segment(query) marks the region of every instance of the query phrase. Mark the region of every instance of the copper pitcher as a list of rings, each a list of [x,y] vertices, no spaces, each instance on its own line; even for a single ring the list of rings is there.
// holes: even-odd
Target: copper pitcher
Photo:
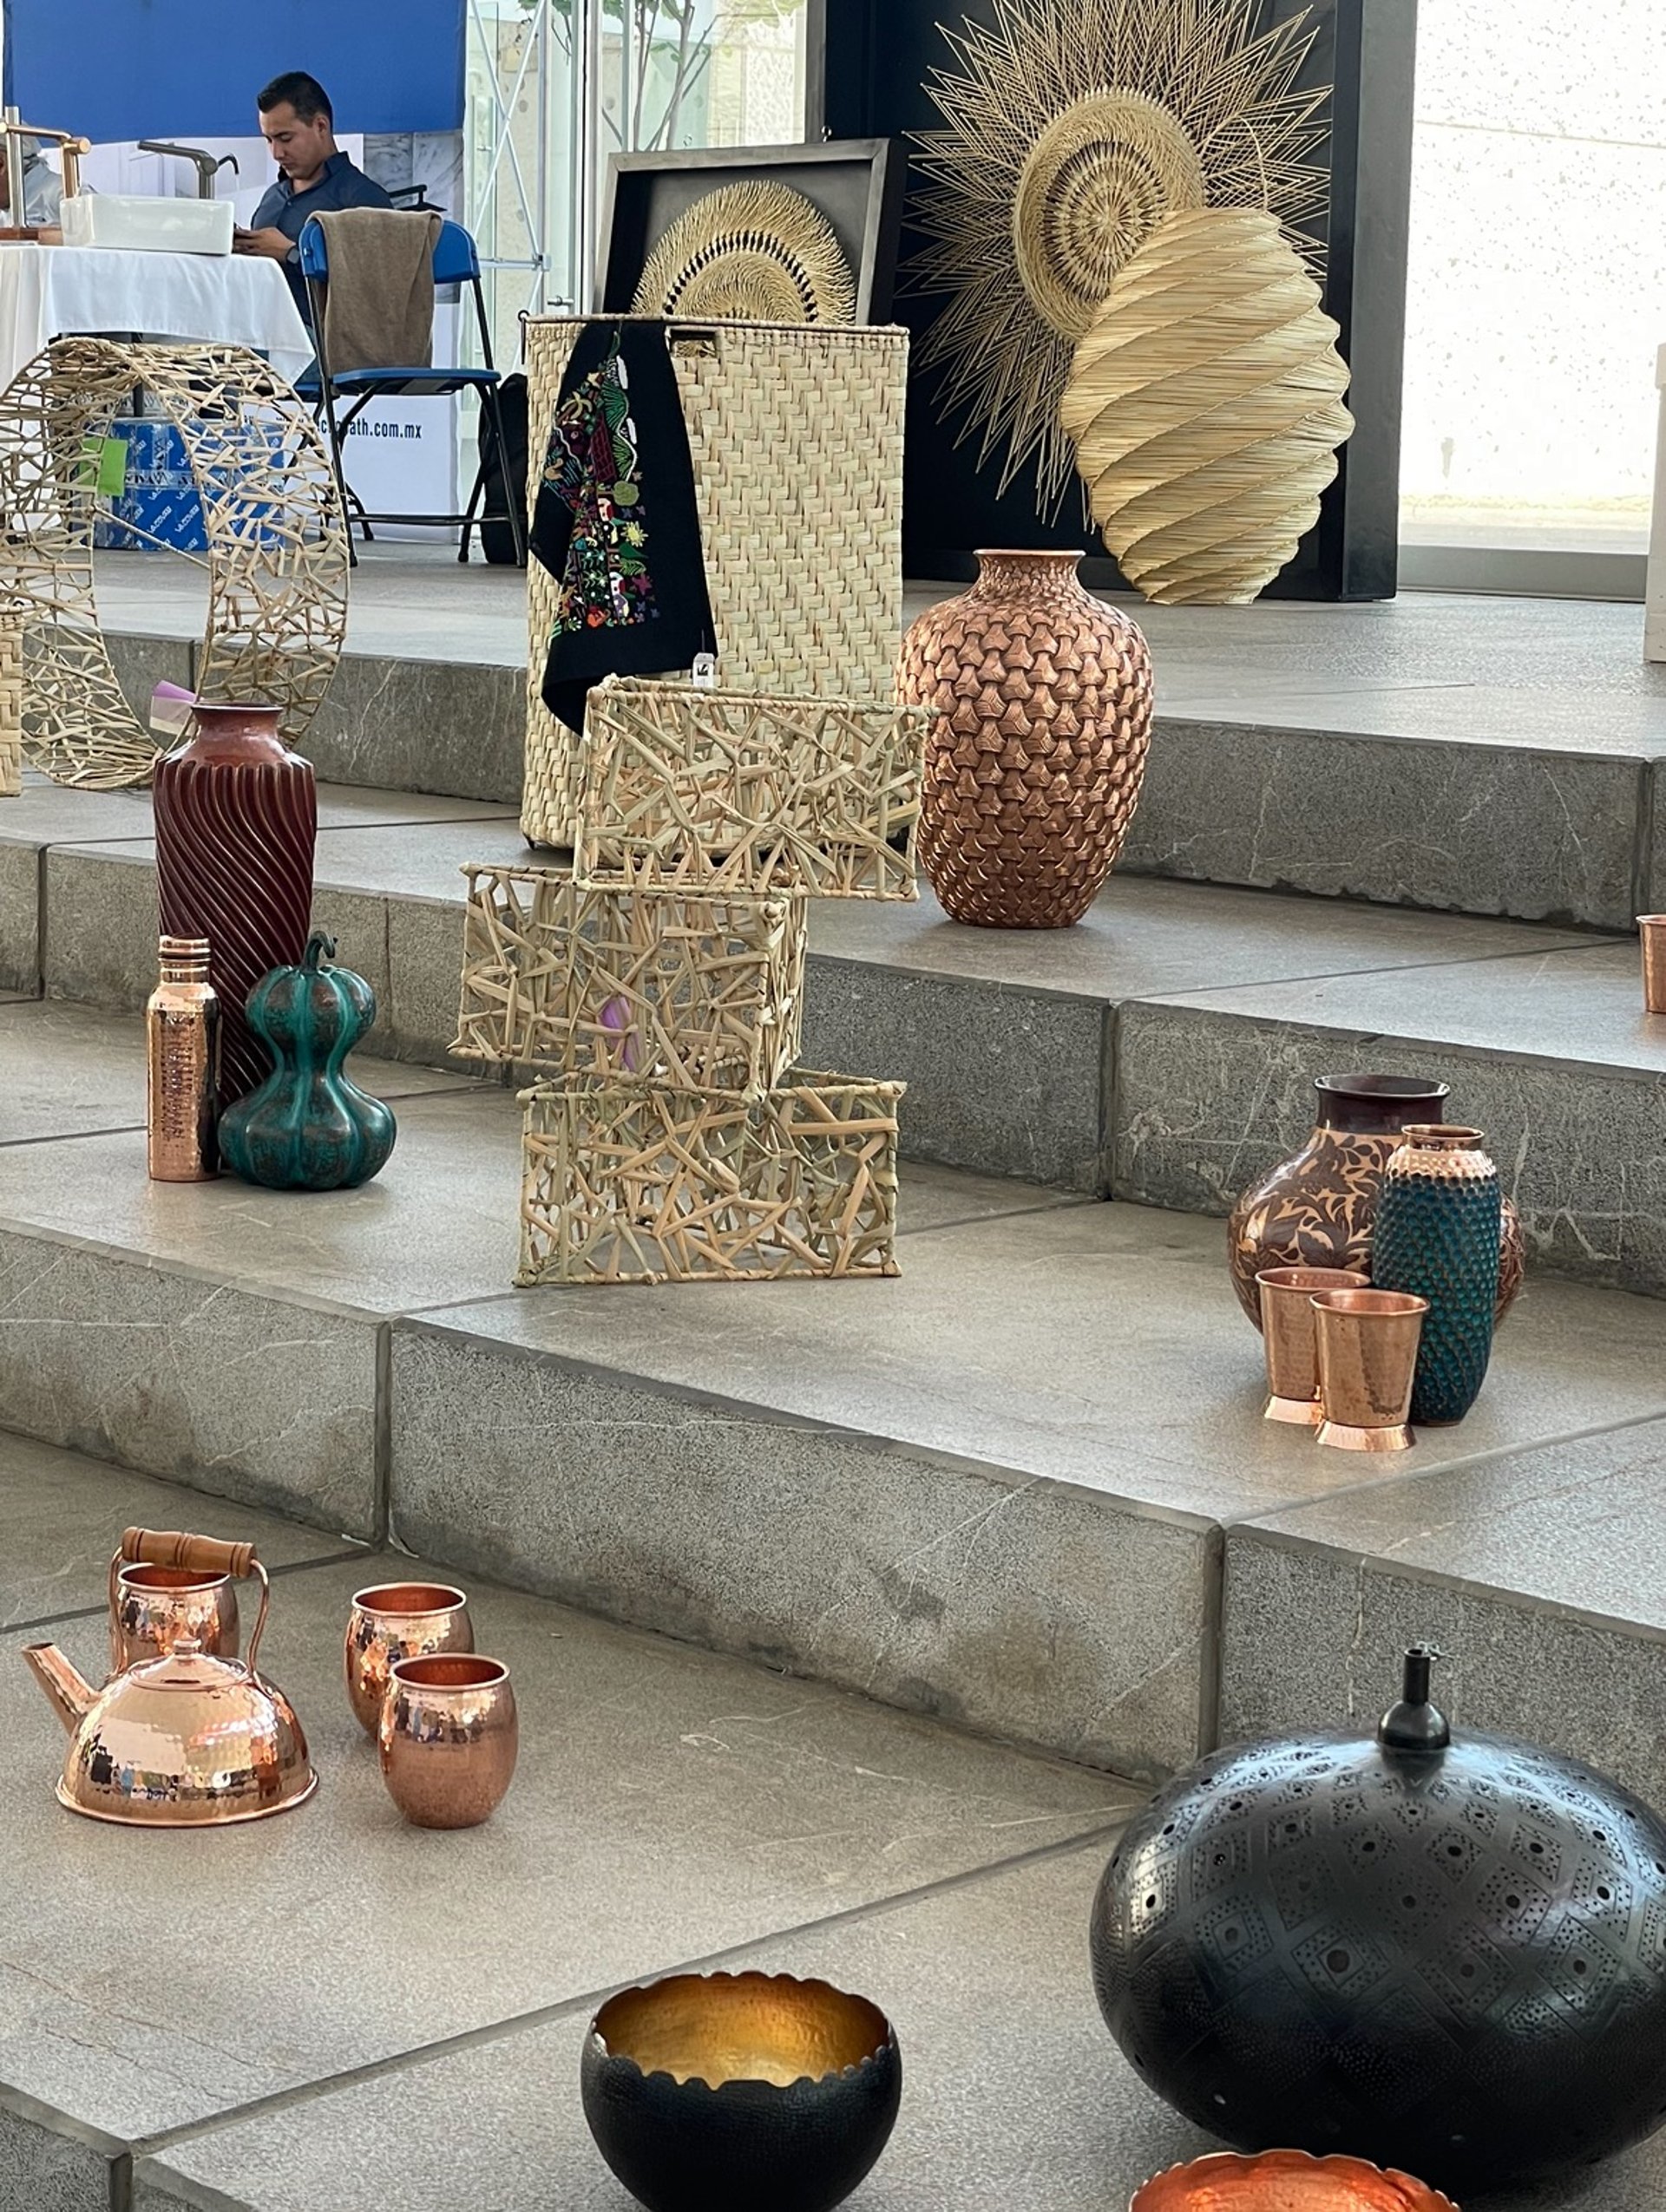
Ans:
[[[23,1653],[71,1739],[56,1794],[66,1808],[92,1819],[143,1827],[200,1827],[251,1821],[302,1803],[318,1787],[304,1732],[286,1698],[258,1673],[255,1662],[269,1607],[269,1582],[252,1546],[169,1532],[131,1531],[123,1546],[136,1564],[169,1565],[209,1575],[257,1576],[261,1585],[260,1604],[246,1662],[209,1656],[191,1636],[180,1637],[169,1652],[118,1674],[100,1691],[93,1688],[55,1645],[30,1645]]]
[[[110,1562],[108,1578],[112,1673],[117,1673],[172,1651],[181,1639],[190,1638],[207,1657],[234,1659],[239,1651],[239,1620],[235,1587],[229,1574],[181,1566],[175,1556],[161,1559],[160,1552],[202,1541],[180,1534],[128,1528]]]

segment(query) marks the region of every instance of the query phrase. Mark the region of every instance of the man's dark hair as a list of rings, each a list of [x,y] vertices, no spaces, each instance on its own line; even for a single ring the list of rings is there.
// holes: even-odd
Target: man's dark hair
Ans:
[[[289,104],[300,121],[310,122],[320,117],[333,126],[333,113],[329,96],[316,78],[304,71],[289,71],[277,75],[257,95],[258,111],[265,115],[282,104]]]

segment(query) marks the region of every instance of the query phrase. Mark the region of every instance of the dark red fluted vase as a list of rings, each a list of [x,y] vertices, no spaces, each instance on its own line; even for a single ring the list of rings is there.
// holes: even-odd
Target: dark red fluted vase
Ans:
[[[272,1070],[271,1054],[246,1024],[246,1005],[253,986],[276,965],[299,965],[305,953],[310,924],[317,826],[316,782],[312,764],[286,750],[278,733],[279,707],[198,704],[192,737],[158,764],[154,791],[161,933],[208,939],[211,979],[222,1007],[220,1103],[223,1108],[256,1090]]]

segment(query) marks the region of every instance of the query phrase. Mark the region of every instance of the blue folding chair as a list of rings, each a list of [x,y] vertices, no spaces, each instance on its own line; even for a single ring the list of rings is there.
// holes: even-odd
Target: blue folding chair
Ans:
[[[372,541],[371,523],[390,522],[462,529],[458,560],[469,561],[470,532],[488,522],[508,522],[518,566],[526,566],[525,523],[515,500],[500,402],[501,378],[494,365],[476,245],[468,230],[449,219],[442,224],[431,256],[435,285],[469,285],[473,291],[483,366],[362,368],[333,374],[328,362],[325,330],[329,273],[325,231],[316,217],[305,223],[299,241],[301,271],[307,287],[317,363],[296,389],[317,408],[326,428],[344,508]],[[459,514],[370,513],[346,483],[341,442],[359,414],[375,399],[393,396],[443,396],[470,389],[479,396],[484,433],[481,458],[466,510]],[[494,453],[507,502],[505,513],[482,509],[487,477]],[[357,562],[349,526],[349,556]]]

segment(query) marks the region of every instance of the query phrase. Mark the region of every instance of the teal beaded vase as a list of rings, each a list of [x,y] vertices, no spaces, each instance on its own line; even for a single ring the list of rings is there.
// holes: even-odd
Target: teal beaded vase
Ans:
[[[1370,1262],[1374,1286],[1418,1294],[1429,1301],[1419,1351],[1411,1410],[1413,1424],[1458,1423],[1472,1410],[1485,1380],[1490,1357],[1497,1301],[1503,1209],[1498,1170],[1483,1149],[1483,1132],[1452,1125],[1408,1125],[1383,1175]]]
[[[355,1188],[376,1175],[390,1155],[397,1134],[395,1117],[385,1103],[360,1090],[344,1072],[346,1056],[373,1025],[377,1005],[371,987],[360,975],[331,965],[335,943],[323,933],[312,933],[300,965],[273,969],[255,987],[247,1002],[249,1028],[269,1046],[276,1066],[266,1082],[222,1115],[218,1133],[222,1162],[244,1181],[271,1188],[323,1191]]]

